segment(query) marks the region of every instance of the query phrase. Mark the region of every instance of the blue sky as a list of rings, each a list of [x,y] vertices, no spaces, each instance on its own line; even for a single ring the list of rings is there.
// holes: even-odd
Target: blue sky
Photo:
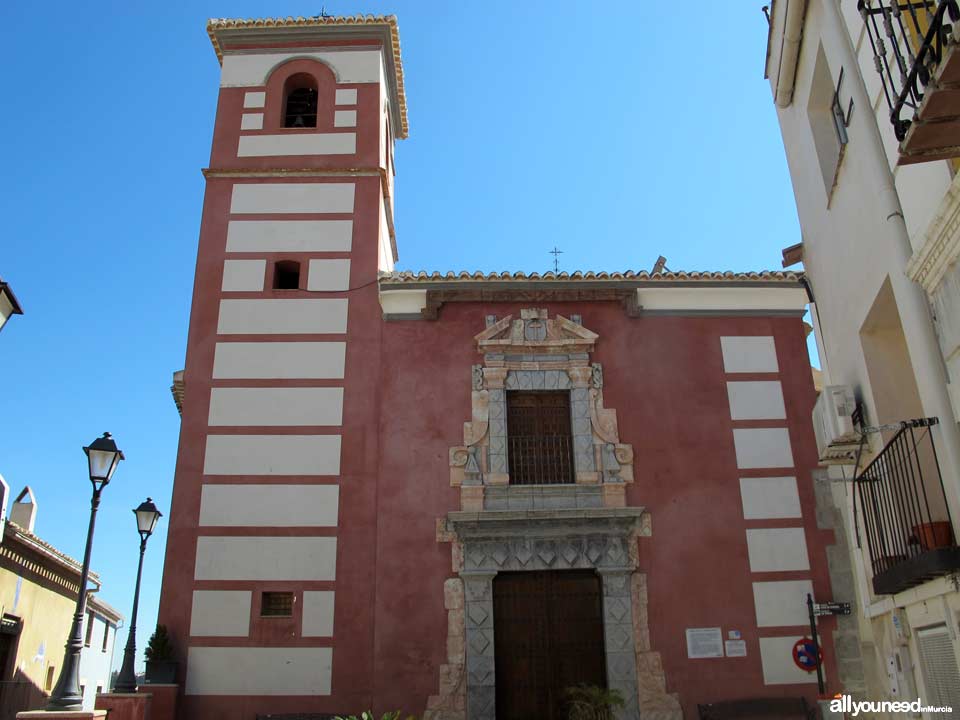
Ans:
[[[684,14],[674,3],[632,2],[381,2],[123,1],[81,3],[58,0],[42,5],[12,2],[0,4],[0,60],[7,69],[0,125],[4,146],[0,274],[14,289],[26,312],[0,332],[0,470],[15,493],[29,483],[39,499],[38,534],[68,554],[81,556],[90,498],[82,447],[108,429],[128,456],[103,494],[92,563],[104,580],[103,599],[129,615],[138,554],[133,509],[149,494],[165,513],[169,507],[180,422],[169,392],[171,373],[183,366],[201,207],[217,94],[219,68],[205,31],[205,18],[319,14],[394,13],[399,17],[411,136],[397,145],[397,227],[401,269],[545,271],[552,266],[551,247],[561,248],[561,270],[649,270],[661,253],[672,270],[779,269],[780,249],[801,239],[769,84],[762,78],[767,26],[758,3],[695,2]],[[163,519],[148,549],[137,640],[141,652],[156,621],[166,525]],[[126,636],[123,631],[114,656],[118,666]]]

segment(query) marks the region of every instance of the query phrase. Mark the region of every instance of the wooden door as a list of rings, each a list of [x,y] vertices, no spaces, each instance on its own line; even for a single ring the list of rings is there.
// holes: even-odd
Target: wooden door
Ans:
[[[591,570],[500,573],[494,579],[496,714],[498,720],[564,720],[565,689],[582,683],[606,688],[605,659],[600,578]]]

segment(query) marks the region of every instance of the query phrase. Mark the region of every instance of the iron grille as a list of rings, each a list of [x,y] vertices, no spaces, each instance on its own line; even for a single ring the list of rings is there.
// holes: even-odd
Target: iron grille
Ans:
[[[563,484],[574,482],[569,395],[566,391],[552,391],[532,392],[508,391],[507,399],[508,464],[511,484],[522,485]]]
[[[859,0],[858,9],[865,23],[873,52],[875,67],[881,78],[885,97],[897,139],[902,142],[924,98],[926,88],[943,58],[946,46],[950,40],[952,28],[945,20],[947,14],[952,22],[960,21],[960,8],[955,0],[913,0],[902,2],[895,0]],[[902,117],[906,108],[908,117]]]
[[[260,615],[263,617],[291,617],[293,614],[293,592],[284,592],[268,591],[262,593],[261,602],[261,610]]]
[[[946,572],[945,566],[954,562],[957,556],[935,444],[930,428],[938,423],[937,418],[926,418],[903,422],[878,456],[856,477],[855,492],[860,496],[860,508],[873,571],[875,591],[880,595],[897,592]]]

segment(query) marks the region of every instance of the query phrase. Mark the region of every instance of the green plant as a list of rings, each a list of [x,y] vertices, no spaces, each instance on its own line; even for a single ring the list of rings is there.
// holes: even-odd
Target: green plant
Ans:
[[[163,625],[158,625],[150,638],[144,653],[146,661],[151,662],[165,662],[174,660],[174,649],[167,628]]]
[[[565,694],[567,701],[568,720],[612,720],[615,709],[624,707],[625,702],[621,693],[615,689],[607,689],[592,685],[582,684],[565,689]]]
[[[363,711],[359,716],[355,715],[351,715],[346,717],[336,716],[335,720],[376,720],[375,715],[369,711]],[[401,712],[399,711],[386,712],[382,717],[381,720],[401,720]],[[407,716],[406,720],[417,720],[413,715]]]

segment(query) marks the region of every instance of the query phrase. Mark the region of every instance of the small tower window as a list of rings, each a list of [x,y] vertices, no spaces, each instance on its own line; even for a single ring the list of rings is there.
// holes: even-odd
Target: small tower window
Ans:
[[[316,80],[312,76],[301,73],[293,75],[287,79],[284,89],[284,118],[283,127],[288,128],[294,128],[317,127],[318,92]]]
[[[281,290],[292,290],[299,289],[300,271],[300,263],[295,261],[278,261],[275,265],[274,271],[273,288]]]

